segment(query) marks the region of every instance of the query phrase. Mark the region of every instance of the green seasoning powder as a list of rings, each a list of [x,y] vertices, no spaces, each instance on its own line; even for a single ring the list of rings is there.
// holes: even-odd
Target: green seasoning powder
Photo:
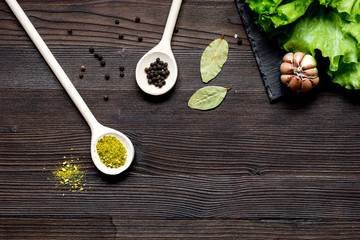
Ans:
[[[71,191],[83,191],[85,186],[86,186],[86,180],[84,179],[84,175],[85,171],[80,168],[82,167],[78,164],[75,164],[73,160],[67,160],[69,161],[64,161],[60,167],[55,171],[53,171],[53,175],[56,182],[58,182],[57,187],[61,187],[68,188],[70,192]]]
[[[127,152],[125,148],[121,142],[116,137],[112,136],[105,136],[98,140],[98,142],[96,146],[97,150],[97,153],[99,157],[101,162],[110,168],[118,168],[124,165],[126,160],[127,154]]]

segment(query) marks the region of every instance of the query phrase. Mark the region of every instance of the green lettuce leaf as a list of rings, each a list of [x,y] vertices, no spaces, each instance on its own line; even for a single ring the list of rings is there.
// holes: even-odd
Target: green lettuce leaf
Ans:
[[[329,64],[328,73],[334,82],[339,84],[348,89],[360,89],[360,15],[360,0],[267,0],[263,1],[257,0],[246,0],[250,7],[254,12],[256,17],[256,21],[268,35],[271,38],[276,38],[281,48],[293,52],[301,51],[313,55],[318,52],[324,57],[329,58]]]
[[[349,21],[359,22],[360,18],[360,0],[344,0],[337,4],[335,8],[341,13],[345,13],[345,19]]]
[[[351,90],[352,89],[356,89],[356,90],[360,89],[360,63],[355,63],[347,64],[341,63],[338,71],[335,72],[332,81],[339,84],[347,89]]]
[[[267,32],[271,31],[275,28],[292,23],[302,16],[310,5],[314,0],[295,0],[291,1],[275,0],[263,0],[265,1],[257,0],[246,0],[246,3],[248,3],[250,8],[256,14],[257,18],[256,22]]]
[[[319,6],[315,5],[307,12],[305,17],[301,18],[294,26],[293,34],[283,46],[284,49],[288,51],[301,51],[307,53],[311,53],[314,57],[316,49],[320,50],[323,57],[328,57],[330,61],[329,71],[337,71],[339,66],[339,62],[342,61],[345,63],[357,63],[358,61],[359,52],[357,46],[358,42],[355,38],[351,36],[353,34],[353,30],[348,27],[348,22],[341,18],[339,14],[334,10],[329,10]]]

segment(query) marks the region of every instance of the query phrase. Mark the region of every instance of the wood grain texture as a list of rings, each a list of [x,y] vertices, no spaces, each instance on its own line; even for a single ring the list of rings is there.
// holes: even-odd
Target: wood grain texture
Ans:
[[[24,1],[19,2],[98,120],[105,125],[123,131],[134,143],[136,154],[133,164],[128,171],[117,177],[104,176],[96,170],[90,159],[90,129],[4,2],[0,2],[0,137],[0,239],[359,239],[360,193],[360,117],[358,93],[344,90],[324,78],[318,89],[307,95],[287,94],[281,102],[270,104],[258,69],[234,2],[230,0],[184,0],[172,43],[179,68],[179,76],[175,89],[165,96],[151,97],[145,94],[137,87],[134,74],[137,60],[160,40],[171,2],[158,0],[142,1]],[[203,112],[187,108],[187,101],[196,90],[203,87],[199,67],[202,52],[207,45],[223,33],[230,44],[229,57],[218,77],[210,84],[227,87],[233,85],[222,104],[214,110]],[[68,192],[56,187],[52,175],[64,158],[75,158],[86,172],[87,189],[82,192]],[[90,46],[105,57],[106,66],[102,67],[89,51]],[[87,67],[82,80],[78,76],[81,64]],[[125,67],[124,78],[119,77],[119,64]],[[242,45],[237,45],[234,33],[244,40]],[[140,23],[135,23],[135,16],[141,17]],[[143,41],[138,43],[137,36],[143,36]],[[110,76],[109,81],[103,78],[107,72]],[[109,101],[102,100],[104,95],[109,95]],[[67,33],[68,29],[74,30],[72,36]],[[124,39],[118,39],[118,34],[124,34]]]

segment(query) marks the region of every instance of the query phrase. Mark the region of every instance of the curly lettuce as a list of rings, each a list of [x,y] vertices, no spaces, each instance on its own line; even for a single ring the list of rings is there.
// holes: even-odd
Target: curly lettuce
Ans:
[[[360,89],[360,24],[358,23],[360,19],[360,0],[313,0],[315,1],[304,0],[272,1],[246,0],[250,7],[254,12],[256,16],[256,21],[270,37],[276,37],[281,47],[285,50],[295,52],[300,51],[314,55],[318,50],[323,57],[329,58],[329,63],[328,74],[332,77],[332,81],[348,89]],[[265,5],[261,4],[265,1]]]

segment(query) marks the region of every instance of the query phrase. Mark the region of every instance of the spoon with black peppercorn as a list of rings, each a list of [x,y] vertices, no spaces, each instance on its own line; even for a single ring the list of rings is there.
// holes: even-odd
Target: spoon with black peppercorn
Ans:
[[[149,51],[141,58],[137,64],[136,69],[136,80],[139,87],[145,92],[151,95],[161,95],[166,93],[173,88],[177,80],[178,70],[176,61],[171,48],[171,41],[176,22],[181,6],[182,0],[173,0],[168,17],[162,38],[160,42],[153,48]],[[150,64],[153,64],[157,59],[162,62],[167,64],[165,70],[163,65],[161,66],[150,66]],[[168,71],[167,75],[161,73]],[[149,69],[150,67],[155,69],[150,69],[150,72]],[[152,74],[151,70],[153,70]]]
[[[120,132],[111,128],[106,127],[100,124],[96,119],[78,92],[43,40],[26,15],[16,0],[5,0],[33,42],[56,76],[80,112],[87,122],[91,129],[91,153],[92,159],[95,165],[102,173],[110,175],[116,175],[126,170],[130,165],[133,160],[135,153],[133,145],[129,138],[127,136]],[[122,144],[126,150],[126,161],[121,167],[115,168],[107,167],[104,163],[100,161],[100,158],[97,152],[97,147],[96,147],[98,140],[105,136],[115,136]]]

